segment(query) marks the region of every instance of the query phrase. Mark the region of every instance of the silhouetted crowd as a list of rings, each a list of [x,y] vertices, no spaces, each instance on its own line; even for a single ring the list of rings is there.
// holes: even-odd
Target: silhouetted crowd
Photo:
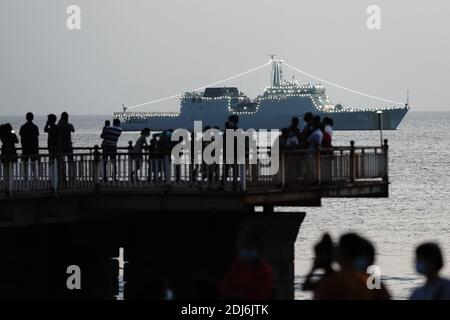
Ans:
[[[333,125],[333,120],[328,117],[321,118],[321,116],[312,114],[311,112],[307,112],[304,116],[304,123],[302,128],[299,128],[300,122],[299,117],[293,117],[290,126],[281,130],[280,144],[280,148],[285,149],[305,149],[312,150],[327,149],[332,147]]]
[[[303,285],[303,290],[312,290],[314,299],[321,300],[387,300],[391,298],[389,291],[382,280],[382,270],[376,270],[376,251],[374,245],[367,239],[355,233],[349,233],[341,236],[336,246],[328,234],[324,234],[322,238],[314,247],[315,256],[312,268]],[[415,300],[450,300],[450,280],[440,277],[440,271],[444,265],[443,255],[438,245],[434,243],[424,243],[415,248],[415,264],[416,272],[425,277],[425,284],[413,290],[410,299]],[[319,270],[322,274],[314,281],[314,277]]]
[[[314,300],[390,300],[392,296],[388,288],[382,279],[382,271],[376,264],[376,250],[373,244],[367,239],[355,233],[343,234],[335,245],[330,235],[326,233],[314,247],[315,256],[313,264],[302,285],[302,290],[312,292]],[[277,277],[270,263],[264,258],[265,244],[260,232],[255,229],[248,234],[239,248],[233,261],[221,280],[215,281],[206,277],[195,277],[192,296],[201,299],[267,300],[277,299],[275,292],[275,282]],[[444,265],[444,260],[439,246],[434,243],[422,243],[415,249],[415,266],[416,272],[425,278],[425,283],[411,291],[410,300],[450,300],[450,280],[440,276],[440,272]],[[161,277],[154,277],[151,283],[143,284],[141,299],[156,299],[169,300],[177,298],[168,280]]]
[[[53,114],[48,115],[48,118],[44,128],[44,132],[48,133],[47,148],[50,155],[59,154],[68,154],[73,153],[72,139],[71,134],[75,132],[74,126],[69,123],[69,116],[67,112],[63,112],[58,122],[57,116]],[[22,160],[26,162],[31,161],[36,161],[39,154],[39,136],[40,134],[38,126],[33,123],[34,117],[33,113],[30,112],[26,114],[26,123],[21,126],[19,133],[22,150]],[[10,123],[0,125],[0,141],[2,142],[1,155],[5,157],[12,156],[10,161],[16,161],[17,151],[17,145],[19,141]]]
[[[281,149],[303,149],[314,150],[332,148],[333,120],[328,117],[322,118],[309,112],[303,116],[304,123],[301,129],[299,117],[292,118],[291,125],[282,129],[279,141]],[[47,147],[49,154],[73,154],[72,135],[75,131],[74,127],[69,121],[69,114],[63,111],[58,122],[57,115],[49,114],[43,131],[48,134]],[[150,128],[144,128],[134,145],[129,141],[129,149],[136,154],[147,152],[168,153],[178,141],[172,141],[173,128],[151,135]],[[21,126],[19,133],[22,150],[22,160],[27,161],[35,161],[39,154],[39,128],[33,122],[34,116],[31,112],[26,114],[26,123]],[[100,136],[102,140],[101,146],[104,160],[114,160],[117,154],[118,142],[122,132],[120,120],[115,118],[113,122],[106,120]],[[11,156],[12,162],[17,154],[17,146],[19,140],[10,123],[0,125],[1,156]],[[225,124],[223,129],[238,129],[239,118],[235,115],[231,115]],[[205,126],[204,131],[213,128],[210,126]],[[221,130],[217,125],[214,129]],[[140,160],[139,155],[134,158]],[[146,140],[151,136],[150,142]]]
[[[375,246],[367,239],[355,233],[348,233],[341,236],[336,245],[329,234],[325,234],[314,247],[315,258],[312,267],[303,284],[303,290],[312,291],[314,300],[391,300],[391,295],[382,278],[382,270],[377,270]],[[239,252],[235,260],[219,287],[219,296],[223,298],[262,299],[274,299],[273,293],[275,276],[269,263],[264,260],[264,246],[261,239],[254,236],[250,236],[243,248]],[[415,300],[450,300],[450,280],[440,277],[440,272],[444,265],[444,259],[439,246],[434,243],[423,243],[415,249],[415,266],[416,272],[425,278],[425,284],[413,290],[410,299]]]

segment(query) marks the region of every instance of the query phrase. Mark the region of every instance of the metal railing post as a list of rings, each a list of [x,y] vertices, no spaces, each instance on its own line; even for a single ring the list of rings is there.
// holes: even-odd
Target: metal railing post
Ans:
[[[286,158],[285,153],[283,150],[281,153],[281,182],[282,188],[284,191],[286,184]]]
[[[241,189],[242,191],[246,191],[247,176],[246,171],[246,166],[245,164],[241,164],[239,165],[240,169],[240,177]]]
[[[8,171],[6,176],[5,174],[5,176],[7,180],[6,186],[7,190],[7,193],[11,199],[13,191],[13,169],[11,157],[9,154],[6,158],[6,163],[5,167]]]
[[[171,185],[171,163],[170,159],[171,155],[166,155],[164,158],[164,166],[165,180],[166,185]]]
[[[99,187],[100,174],[101,174],[103,168],[99,150],[99,146],[95,145],[93,154],[94,156],[93,176],[92,179],[95,192],[96,191],[98,191]]]
[[[131,183],[134,178],[133,176],[133,172],[136,170],[137,173],[137,168],[134,168],[134,163],[132,155],[133,151],[133,142],[129,140],[127,149],[129,154],[123,157],[128,157],[128,183],[132,184]],[[124,160],[124,164],[125,166],[125,162]],[[137,179],[137,174],[136,177]]]
[[[317,184],[320,185],[321,183],[321,152],[319,148],[316,152],[316,170]]]
[[[384,182],[389,182],[389,175],[388,168],[389,170],[388,159],[389,161],[388,154],[389,148],[388,143],[388,139],[384,139],[384,144],[382,150],[383,150],[384,160],[384,168],[383,177],[382,177]]]
[[[59,171],[59,165],[58,160],[56,155],[54,155],[53,158],[53,177],[52,181],[53,185],[53,192],[56,196],[58,187],[59,181],[58,173]]]
[[[355,142],[353,140],[349,142],[351,147],[350,152],[350,178],[351,182],[354,182],[355,180],[356,172],[356,168],[355,149],[355,145],[354,147]]]

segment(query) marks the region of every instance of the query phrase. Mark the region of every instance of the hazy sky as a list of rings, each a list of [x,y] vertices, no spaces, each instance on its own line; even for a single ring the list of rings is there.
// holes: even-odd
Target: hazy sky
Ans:
[[[395,0],[329,0],[325,1],[273,0],[128,0],[0,0],[0,115],[16,115],[31,111],[37,114],[59,113],[64,109],[73,114],[107,114],[120,109],[121,104],[132,105],[174,94],[213,82],[262,64],[268,60],[268,53],[276,53],[289,63],[318,76],[354,89],[395,100],[404,101],[406,89],[410,89],[412,110],[450,110],[447,94],[450,83],[450,0],[417,1]],[[226,84],[238,86],[252,98],[259,94],[269,82],[269,68]],[[356,107],[387,105],[328,86],[328,95],[333,102]],[[66,8],[73,3],[81,7],[81,30],[70,31],[66,27]],[[381,6],[381,30],[371,31],[366,27],[367,7],[373,4]],[[178,99],[138,110],[177,110]],[[301,75],[295,76],[303,82],[316,82]],[[286,75],[290,78],[292,74],[286,69]]]

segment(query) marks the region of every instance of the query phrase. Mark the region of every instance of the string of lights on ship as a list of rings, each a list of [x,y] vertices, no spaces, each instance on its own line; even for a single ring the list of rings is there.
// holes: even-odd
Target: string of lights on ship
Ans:
[[[322,98],[316,94],[324,94],[325,88],[320,84],[313,85],[307,84],[300,86],[295,82],[285,81],[278,87],[266,87],[262,96],[259,96],[255,99],[257,103],[255,111],[237,111],[232,108],[232,99],[237,99],[242,101],[249,100],[246,96],[240,96],[234,97],[230,96],[208,97],[203,97],[201,92],[188,92],[184,93],[180,100],[181,103],[193,98],[198,98],[207,101],[218,101],[227,99],[228,106],[228,110],[234,114],[239,115],[250,115],[255,114],[258,112],[261,101],[268,100],[275,102],[281,102],[290,97],[309,97],[314,106],[318,111],[331,113],[336,112],[353,112],[387,110],[403,109],[400,107],[376,108],[352,109],[343,109],[341,105],[321,104],[320,99]],[[143,119],[149,117],[175,117],[179,116],[179,112],[124,112],[120,113],[116,113],[123,119]],[[325,94],[325,101],[329,101],[329,97]]]

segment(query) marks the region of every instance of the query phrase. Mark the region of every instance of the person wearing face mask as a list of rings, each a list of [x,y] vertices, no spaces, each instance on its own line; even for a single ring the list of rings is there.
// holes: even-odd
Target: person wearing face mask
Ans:
[[[412,300],[450,300],[450,279],[441,278],[439,274],[444,265],[444,261],[440,247],[434,243],[423,243],[416,248],[416,271],[425,277],[426,281],[424,285],[419,287],[414,290],[410,298]]]
[[[257,300],[268,300],[273,298],[274,282],[274,274],[272,268],[262,257],[263,245],[263,241],[259,230],[254,229],[249,232],[245,242],[231,266],[225,277],[219,286],[219,296],[224,299]]]
[[[362,257],[365,257],[364,253],[367,244],[365,239],[354,233],[348,233],[340,237],[337,249],[337,261],[340,267],[340,270],[322,279],[314,288],[314,300],[375,300],[379,299],[373,290],[369,289],[367,282],[368,276],[365,269],[372,262],[368,260],[358,260]]]
[[[358,252],[355,256],[353,262],[353,266],[356,270],[362,274],[366,283],[371,280],[369,278],[371,275],[369,267],[374,265],[375,261],[376,251],[374,245],[370,241],[363,237],[360,237],[360,243]],[[377,288],[375,287],[371,290],[374,300],[390,300],[391,298],[389,291],[383,281],[379,280],[380,286]]]

